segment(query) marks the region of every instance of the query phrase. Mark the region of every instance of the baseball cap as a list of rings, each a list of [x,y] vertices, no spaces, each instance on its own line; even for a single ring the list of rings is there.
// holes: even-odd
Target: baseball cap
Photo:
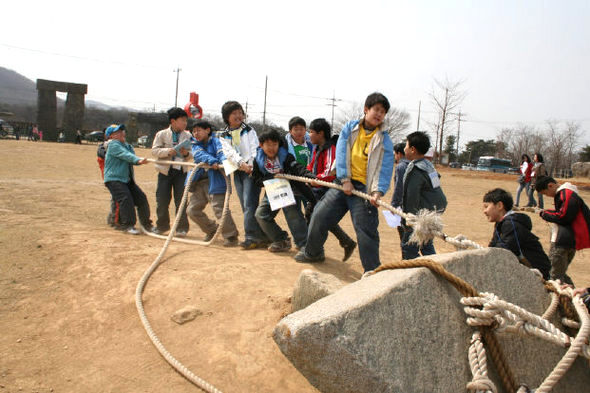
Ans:
[[[122,130],[125,130],[125,125],[123,124],[118,125],[114,124],[113,124],[107,128],[105,132],[105,135],[107,139],[115,132]]]

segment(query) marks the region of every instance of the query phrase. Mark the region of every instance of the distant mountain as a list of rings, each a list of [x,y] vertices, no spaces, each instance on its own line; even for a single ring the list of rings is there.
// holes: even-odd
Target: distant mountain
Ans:
[[[36,82],[31,80],[16,72],[6,68],[0,67],[0,107],[2,104],[9,105],[32,105],[36,106],[37,102],[37,97]],[[89,100],[84,101],[88,107],[93,107],[98,109],[107,110],[111,109],[112,107],[106,104],[97,101]],[[58,97],[58,106],[63,105],[64,101]]]

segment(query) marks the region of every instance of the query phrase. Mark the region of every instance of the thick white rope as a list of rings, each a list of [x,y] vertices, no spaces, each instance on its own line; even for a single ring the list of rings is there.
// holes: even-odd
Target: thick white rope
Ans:
[[[482,341],[480,331],[473,333],[470,347],[468,353],[468,358],[473,378],[466,386],[467,390],[479,393],[497,393],[497,389],[494,383],[488,377],[486,353]]]
[[[185,208],[187,200],[189,187],[199,167],[204,165],[197,165],[190,163],[193,168],[188,177],[188,180],[184,190],[183,196],[175,220],[162,249],[157,257],[141,278],[136,288],[135,300],[139,315],[143,325],[151,341],[168,363],[182,375],[191,382],[203,390],[210,393],[221,393],[221,391],[203,379],[194,374],[168,351],[161,342],[153,330],[145,312],[143,304],[142,295],[144,288],[152,273],[157,269],[173,238],[181,216]],[[229,199],[226,193],[226,200],[223,207],[229,206]],[[218,232],[223,224],[223,220],[218,227]],[[153,162],[156,160],[149,160],[148,161]],[[229,190],[229,183],[227,187]],[[166,162],[158,161],[162,163]]]
[[[580,328],[575,338],[571,338],[544,318],[552,315],[557,307],[555,299],[559,299],[559,295],[564,294],[572,297],[573,293],[571,288],[560,289],[558,283],[550,282],[558,290],[559,294],[552,293],[552,303],[542,316],[538,316],[510,303],[499,299],[493,294],[481,292],[480,297],[463,297],[460,302],[466,306],[465,311],[468,316],[467,323],[471,326],[490,326],[496,323],[498,332],[506,332],[532,335],[538,337],[562,347],[568,348],[566,353],[536,391],[538,393],[543,393],[551,391],[557,382],[562,378],[578,356],[590,358],[590,349],[588,343],[588,337],[590,337],[590,316],[580,297],[576,296],[571,299],[580,320]],[[475,381],[477,372],[472,365],[472,371]],[[527,390],[521,387],[518,392]],[[470,353],[470,365],[473,357]]]
[[[418,245],[422,245],[430,241],[436,236],[453,245],[458,249],[466,249],[470,248],[479,249],[483,247],[461,235],[454,237],[447,236],[443,231],[443,225],[441,216],[438,212],[425,209],[420,210],[417,215],[403,212],[400,208],[396,208],[385,202],[378,200],[377,204],[385,209],[390,211],[406,220],[406,224],[414,229],[409,241]],[[314,183],[326,187],[343,191],[343,187],[337,184],[310,178],[290,175],[286,174],[276,174],[275,177],[280,178],[308,183]],[[353,189],[352,194],[366,200],[371,200],[371,196],[357,190]]]

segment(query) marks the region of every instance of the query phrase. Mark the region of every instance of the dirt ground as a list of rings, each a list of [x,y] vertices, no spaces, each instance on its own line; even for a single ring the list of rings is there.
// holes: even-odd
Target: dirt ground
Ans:
[[[0,177],[0,392],[167,392],[194,392],[199,390],[171,368],[152,345],[139,319],[134,300],[135,287],[160,250],[164,241],[144,236],[133,236],[112,230],[105,224],[110,196],[102,182],[96,160],[96,146],[0,140]],[[144,293],[145,309],[153,328],[169,351],[197,375],[226,392],[316,392],[280,352],[271,337],[274,326],[289,309],[289,296],[301,270],[308,268],[330,273],[347,282],[359,280],[362,270],[357,251],[348,263],[341,263],[342,250],[331,235],[326,246],[327,261],[322,264],[298,264],[292,258],[296,251],[277,255],[261,250],[246,251],[221,247],[221,242],[209,248],[172,243],[161,267],[153,274]],[[480,244],[487,244],[493,228],[482,215],[481,200],[484,193],[493,187],[502,187],[513,192],[517,189],[516,176],[487,174],[442,168],[442,185],[450,203],[445,214],[445,232],[451,235],[462,233]],[[380,219],[381,261],[396,261],[400,255],[398,234]],[[136,167],[136,179],[149,198],[152,216],[155,220],[156,173],[152,165]],[[576,283],[590,285],[590,258],[588,252],[578,252],[569,272]],[[173,312],[187,305],[194,305],[204,313],[191,322],[179,326],[169,318]],[[549,226],[533,213],[534,230],[548,251]],[[236,196],[231,203],[236,222],[242,234],[241,212]],[[437,239],[435,243],[438,252],[454,251],[453,247]],[[204,234],[192,223],[190,237],[201,239]],[[343,228],[353,234],[349,216],[343,220]],[[580,194],[590,203],[590,193],[586,187]],[[137,149],[138,155],[149,156],[149,150]],[[278,223],[286,228],[281,214]]]

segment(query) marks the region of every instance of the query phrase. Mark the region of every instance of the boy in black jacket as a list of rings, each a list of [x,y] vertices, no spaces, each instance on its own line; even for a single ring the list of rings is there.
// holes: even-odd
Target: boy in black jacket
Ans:
[[[260,144],[253,165],[252,177],[255,184],[260,187],[264,187],[263,181],[273,179],[275,174],[282,173],[313,178],[316,177],[302,165],[296,161],[295,157],[289,153],[285,147],[285,142],[277,131],[271,130],[260,134],[258,138]],[[275,218],[279,211],[271,209],[269,200],[266,192],[256,211],[255,217],[262,230],[273,243],[267,248],[271,252],[281,252],[290,250],[291,244],[288,234],[277,225]],[[300,209],[296,204],[282,208],[284,214],[291,233],[298,249],[305,247],[307,236],[307,223]],[[296,196],[302,196],[309,201],[316,202],[311,190],[305,183],[297,182],[290,182]]]
[[[483,212],[489,221],[495,223],[493,236],[488,246],[495,247],[504,248],[511,251],[518,259],[520,263],[528,267],[538,269],[542,274],[544,279],[549,279],[549,273],[551,265],[537,237],[531,232],[532,224],[530,217],[528,215],[512,211],[513,203],[511,194],[501,188],[496,188],[486,193],[483,198]]]

